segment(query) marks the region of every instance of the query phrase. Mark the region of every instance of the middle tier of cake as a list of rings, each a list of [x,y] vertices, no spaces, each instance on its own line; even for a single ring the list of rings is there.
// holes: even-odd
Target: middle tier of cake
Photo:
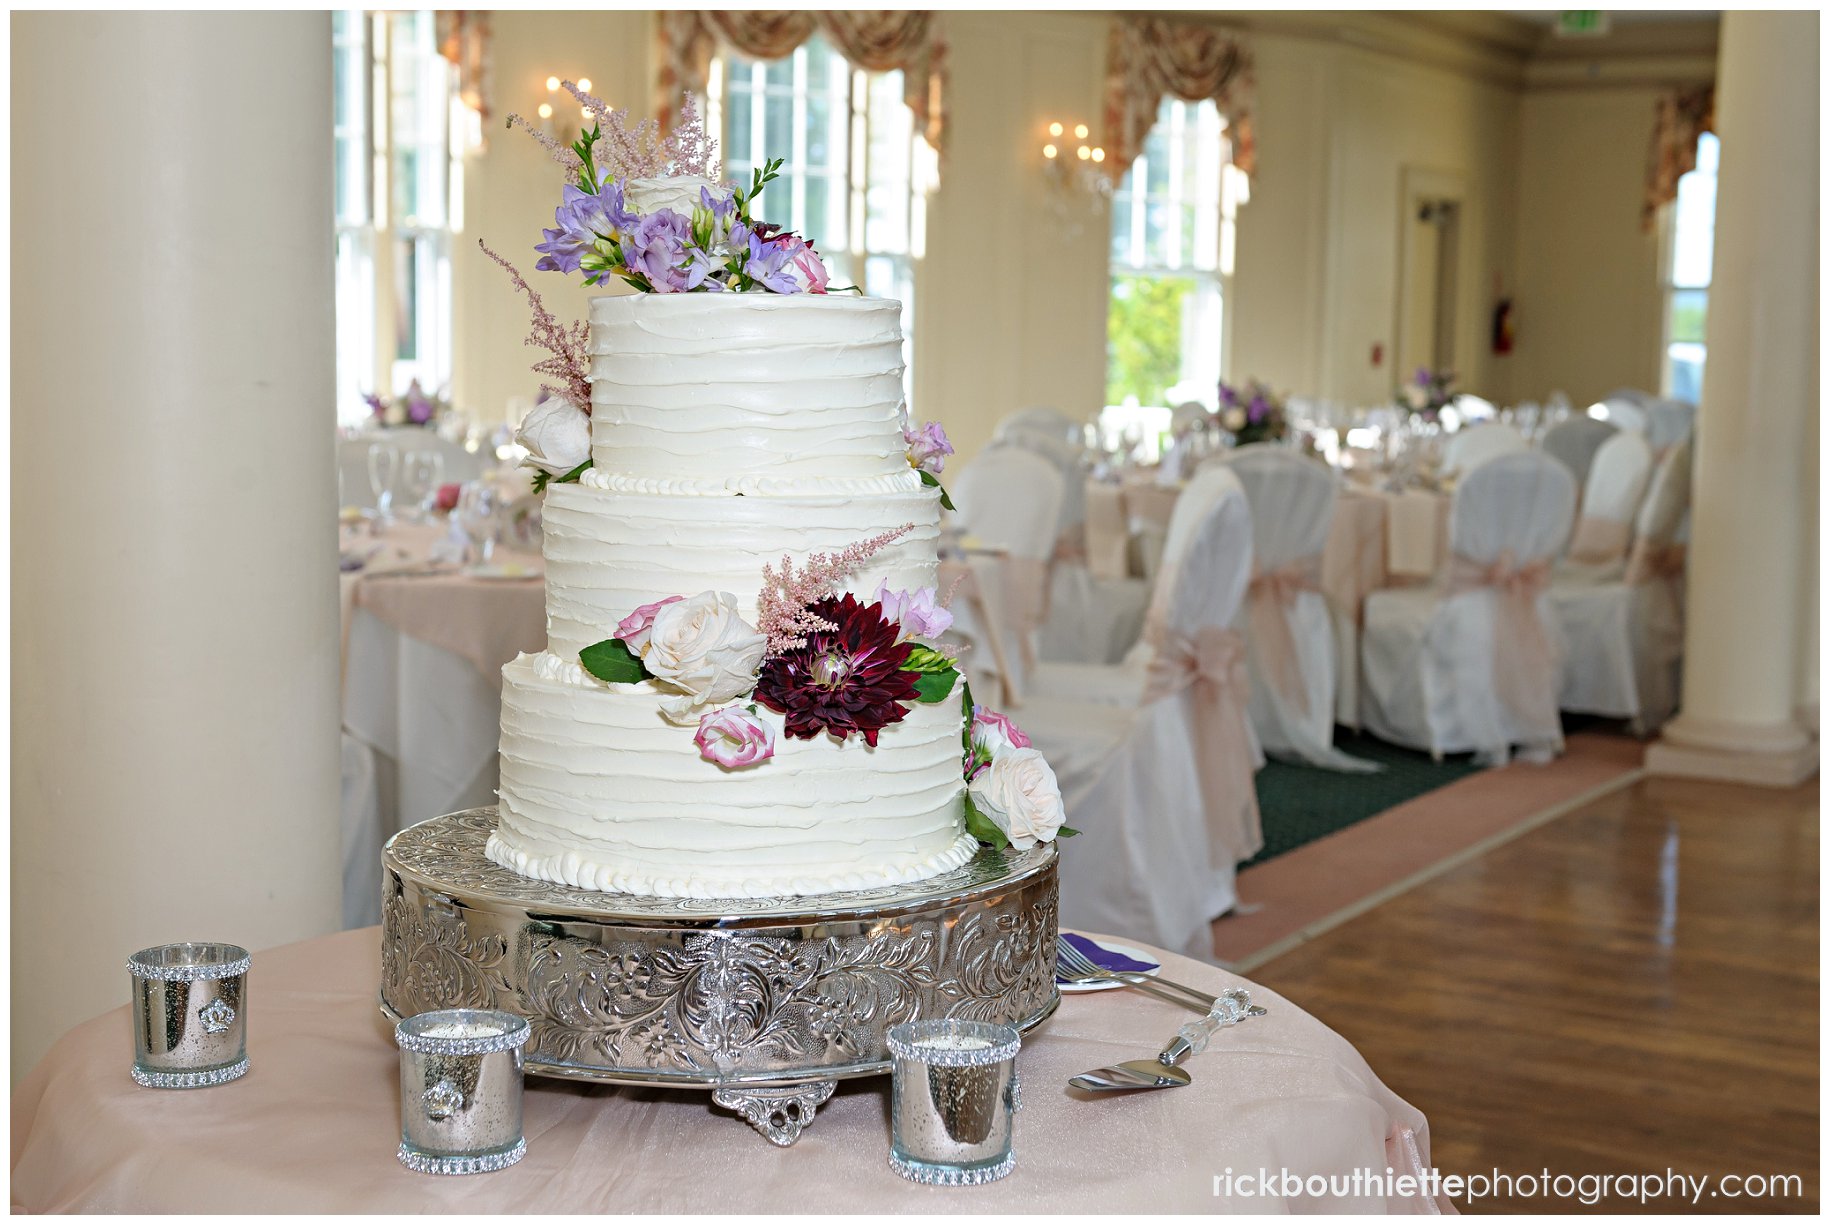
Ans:
[[[779,566],[785,554],[801,565],[813,553],[831,553],[910,524],[913,529],[869,559],[843,586],[843,590],[867,597],[885,580],[893,591],[936,586],[940,511],[937,491],[926,489],[861,498],[853,496],[706,496],[618,493],[569,482],[548,487],[543,514],[549,652],[574,663],[581,649],[612,636],[619,622],[639,607],[670,596],[690,597],[709,590],[732,593],[744,619],[755,625],[763,565]]]

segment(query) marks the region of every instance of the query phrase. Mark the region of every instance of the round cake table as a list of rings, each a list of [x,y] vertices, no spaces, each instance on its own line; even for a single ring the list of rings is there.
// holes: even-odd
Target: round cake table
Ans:
[[[501,1172],[453,1178],[414,1174],[395,1161],[399,1130],[397,1050],[377,1009],[379,930],[368,927],[255,954],[248,990],[250,1074],[228,1085],[188,1092],[141,1089],[127,1075],[133,1049],[125,1006],[68,1032],[13,1093],[12,1206],[20,1212],[641,1212],[645,1213],[1275,1211],[1277,1178],[1332,1176],[1333,1193],[1287,1201],[1298,1210],[1433,1212],[1433,1201],[1383,1193],[1377,1181],[1429,1165],[1425,1118],[1383,1085],[1345,1039],[1276,994],[1213,967],[1160,953],[1166,976],[1212,991],[1244,985],[1270,1013],[1220,1033],[1206,1052],[1186,1062],[1195,1080],[1187,1088],[1094,1098],[1067,1089],[1066,1078],[1089,1068],[1154,1054],[1192,1014],[1133,990],[1064,995],[1058,1014],[1025,1040],[1019,1062],[1026,1101],[1016,1123],[1017,1170],[1005,1180],[982,1188],[936,1188],[907,1183],[889,1169],[888,1078],[845,1082],[793,1148],[775,1148],[698,1092],[626,1088],[529,1078],[525,1106],[526,1159]],[[1258,1170],[1274,1179],[1272,1194],[1259,1197]],[[1231,1195],[1215,1180],[1231,1173]]]

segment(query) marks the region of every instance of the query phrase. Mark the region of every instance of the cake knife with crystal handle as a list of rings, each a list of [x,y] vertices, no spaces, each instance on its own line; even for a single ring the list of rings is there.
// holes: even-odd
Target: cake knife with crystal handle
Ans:
[[[1249,993],[1241,988],[1222,993],[1206,1016],[1180,1027],[1174,1038],[1154,1060],[1135,1060],[1090,1071],[1069,1079],[1070,1086],[1093,1092],[1098,1092],[1178,1087],[1191,1083],[1192,1075],[1178,1065],[1181,1060],[1204,1050],[1214,1032],[1263,1012],[1250,1004]]]

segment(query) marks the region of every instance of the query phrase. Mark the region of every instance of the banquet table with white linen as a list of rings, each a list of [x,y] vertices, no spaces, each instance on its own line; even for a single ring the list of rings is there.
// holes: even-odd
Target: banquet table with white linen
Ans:
[[[358,926],[379,921],[381,845],[399,829],[434,816],[493,802],[497,779],[501,667],[520,653],[542,650],[546,640],[543,569],[539,555],[499,549],[494,560],[505,577],[478,578],[453,565],[433,566],[427,556],[443,525],[396,524],[366,547],[383,546],[367,569],[342,576],[345,631],[343,703],[344,759],[343,830],[345,925]]]
[[[132,1052],[128,1010],[123,1006],[67,1032],[13,1093],[11,1204],[22,1212],[791,1212],[1432,1211],[1437,1205],[1415,1197],[1385,1197],[1370,1179],[1429,1167],[1429,1133],[1423,1114],[1389,1091],[1346,1040],[1277,994],[1210,966],[1159,952],[1165,976],[1211,991],[1245,985],[1269,1013],[1221,1032],[1207,1051],[1186,1061],[1194,1083],[1176,1090],[1096,1097],[1068,1091],[1067,1077],[1094,1067],[1153,1054],[1191,1014],[1128,989],[1066,996],[1056,1016],[1025,1038],[1019,1061],[1025,1103],[1015,1122],[1016,1171],[1004,1181],[978,1188],[935,1188],[906,1183],[889,1169],[888,1078],[845,1082],[791,1149],[776,1148],[699,1093],[528,1079],[525,1103],[526,1159],[503,1172],[451,1178],[416,1174],[399,1165],[398,1053],[378,1008],[379,930],[368,927],[255,954],[249,985],[251,1072],[231,1084],[188,1092],[139,1088],[127,1075]],[[1256,1171],[1335,1179],[1326,1198],[1257,1198]],[[1254,1174],[1243,1194],[1217,1195],[1214,1180],[1225,1172]]]

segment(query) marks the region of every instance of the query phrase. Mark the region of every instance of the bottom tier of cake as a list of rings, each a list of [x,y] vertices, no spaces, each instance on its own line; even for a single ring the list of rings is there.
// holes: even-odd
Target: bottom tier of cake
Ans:
[[[598,891],[696,898],[798,896],[916,881],[953,869],[970,859],[978,844],[963,832],[962,707],[957,699],[914,706],[902,721],[883,730],[875,749],[858,738],[799,740],[783,735],[778,716],[760,711],[776,730],[775,755],[758,765],[730,771],[699,756],[692,730],[667,722],[659,712],[660,695],[646,684],[604,686],[553,655],[523,656],[503,668],[500,825],[486,846],[489,859],[525,876]]]

